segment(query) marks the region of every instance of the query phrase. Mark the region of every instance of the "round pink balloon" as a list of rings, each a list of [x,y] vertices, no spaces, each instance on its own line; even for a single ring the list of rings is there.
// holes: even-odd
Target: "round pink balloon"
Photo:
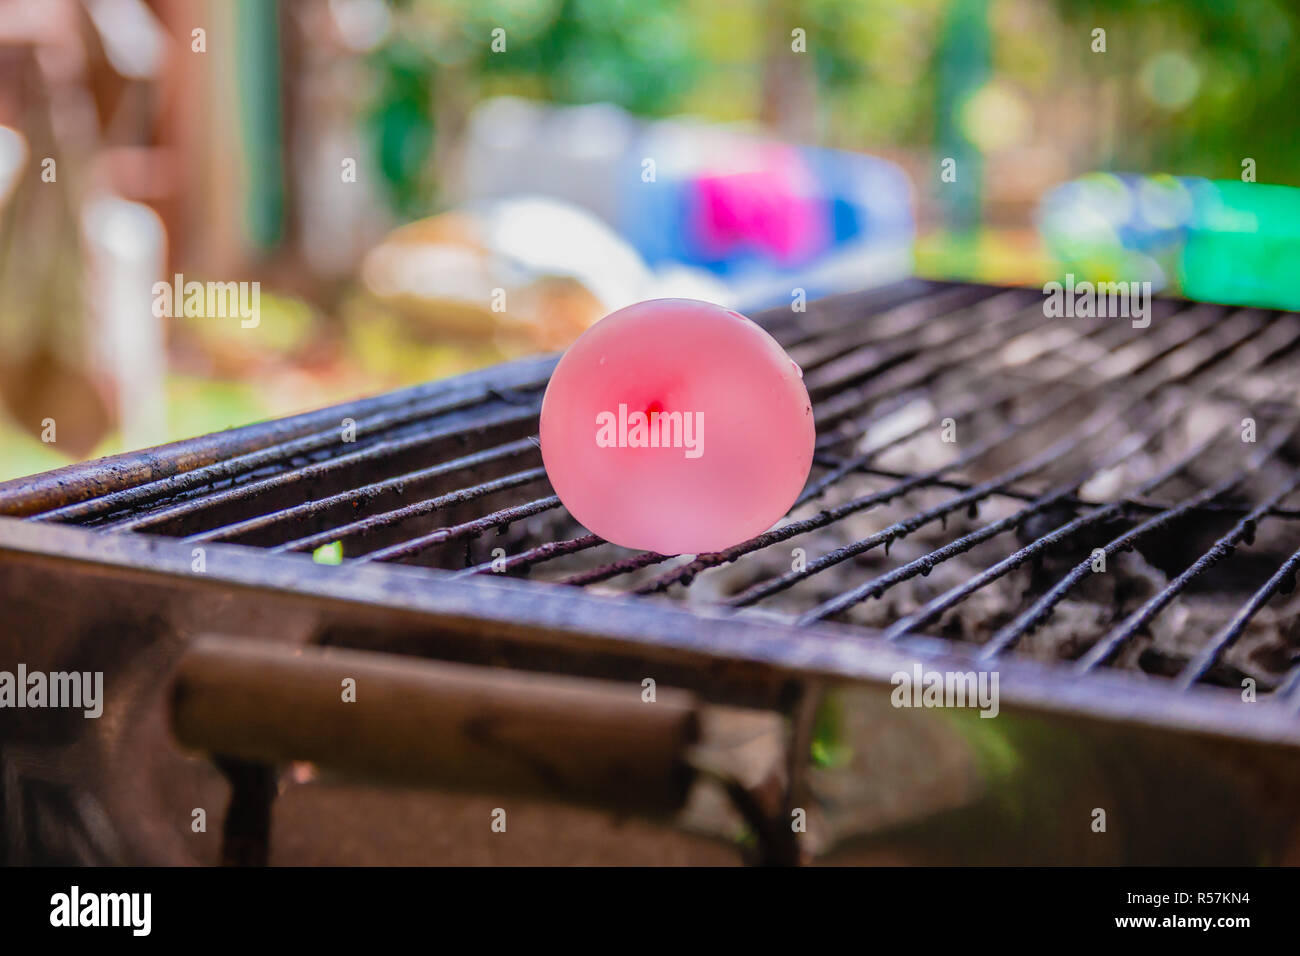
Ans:
[[[683,298],[646,301],[614,312],[588,329],[560,359],[546,391],[541,410],[540,437],[543,460],[553,488],[575,519],[592,532],[614,544],[666,554],[719,551],[767,530],[787,512],[805,484],[811,465],[815,435],[811,404],[798,367],[767,332],[740,314],[709,303]]]

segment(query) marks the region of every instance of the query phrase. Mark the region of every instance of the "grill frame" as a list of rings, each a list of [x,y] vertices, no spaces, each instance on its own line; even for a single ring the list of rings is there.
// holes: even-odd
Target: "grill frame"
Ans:
[[[758,847],[767,862],[798,861],[1051,864],[1300,863],[1300,749],[1294,715],[1264,703],[1247,706],[1212,688],[1178,689],[1118,670],[1075,679],[1064,669],[1013,658],[998,662],[1001,704],[997,721],[941,710],[893,710],[891,673],[913,667],[966,670],[978,665],[938,639],[889,642],[830,624],[794,629],[653,604],[506,581],[453,579],[448,573],[378,564],[343,570],[234,545],[212,545],[204,574],[195,574],[185,545],[144,535],[108,535],[0,518],[0,594],[28,669],[102,669],[115,707],[102,727],[51,728],[17,727],[18,754],[64,753],[54,764],[38,759],[112,821],[111,842],[73,857],[43,847],[32,862],[187,864],[214,859],[185,837],[190,806],[221,806],[232,786],[223,859],[264,861],[270,832],[264,803],[275,793],[273,779],[249,766],[220,763],[224,777],[179,752],[166,727],[168,687],[192,642],[215,628],[241,637],[618,681],[637,689],[644,677],[695,692],[702,701],[776,710],[787,716],[792,786],[769,820],[790,820],[788,807],[816,806],[827,777],[793,758],[809,753],[808,712],[824,694],[854,695],[852,706],[874,713],[873,737],[907,741],[916,759],[870,766],[876,787],[906,791],[931,774],[920,769],[948,749],[966,753],[961,766],[947,771],[955,792],[951,807],[919,806],[897,818],[859,820],[853,811],[823,827],[811,845]],[[1006,778],[984,763],[983,724],[995,738],[1009,737],[1018,772]],[[1087,828],[1093,807],[1109,813],[1116,837],[1100,840]],[[0,762],[24,770],[5,750],[16,742],[0,739]],[[251,840],[262,845],[255,853],[235,852]]]
[[[918,662],[931,669],[964,671],[983,667],[974,654],[944,639],[921,636],[900,643],[835,623],[792,626],[631,598],[580,592],[522,581],[456,577],[455,572],[374,563],[358,567],[320,565],[303,556],[281,556],[238,545],[208,545],[203,573],[194,573],[192,548],[178,541],[134,535],[105,536],[81,528],[39,527],[13,518],[0,518],[0,567],[22,565],[59,578],[96,579],[107,587],[141,589],[140,619],[155,615],[171,595],[186,601],[215,594],[255,607],[277,597],[306,608],[319,643],[456,661],[638,682],[647,675],[721,704],[786,710],[806,684],[858,685],[889,694],[892,675]],[[1266,702],[1245,707],[1217,688],[1195,686],[1186,691],[1130,672],[1106,670],[1079,681],[1067,668],[1016,658],[998,660],[1002,706],[1045,714],[1073,715],[1213,737],[1242,739],[1300,749],[1300,723],[1289,709]]]
[[[692,691],[710,703],[778,710],[790,716],[792,733],[805,733],[797,715],[828,688],[854,689],[883,704],[890,697],[893,675],[918,663],[930,670],[998,670],[1003,714],[1098,751],[1132,741],[1151,780],[1172,768],[1193,794],[1221,789],[1225,774],[1239,774],[1232,799],[1209,811],[1192,797],[1199,825],[1230,833],[1244,807],[1267,822],[1240,843],[1246,853],[1300,845],[1289,804],[1300,792],[1300,693],[1250,704],[1219,688],[1103,668],[1081,676],[1065,663],[1045,664],[1007,654],[988,660],[979,649],[919,633],[895,635],[823,620],[789,623],[641,597],[602,594],[546,583],[375,561],[348,561],[341,568],[317,564],[306,554],[207,540],[191,541],[147,533],[118,533],[45,521],[56,507],[73,516],[108,500],[129,507],[142,482],[159,482],[184,496],[198,474],[232,478],[239,455],[274,460],[291,447],[302,461],[282,483],[285,494],[299,494],[313,455],[332,447],[312,437],[344,420],[420,424],[435,407],[474,430],[479,403],[491,400],[494,416],[519,406],[512,390],[544,384],[556,357],[526,359],[448,380],[0,484],[0,596],[12,610],[13,647],[32,669],[81,662],[88,633],[152,655],[149,672],[163,682],[190,640],[211,629],[215,614],[225,633],[634,683],[646,678]],[[986,288],[911,280],[896,286],[835,300],[822,308],[850,313],[875,310],[927,290]],[[821,317],[767,316],[766,322],[814,340]],[[161,859],[151,836],[127,828],[125,841],[142,861]],[[1188,836],[1156,807],[1150,826],[1169,828],[1169,847]],[[35,594],[51,581],[67,592],[66,600]],[[193,568],[195,546],[205,550],[203,571]],[[935,487],[971,488],[972,483],[939,481]],[[1144,503],[1158,514],[1164,503]]]
[[[81,551],[75,540],[54,536],[60,543],[53,546],[42,530],[76,520],[101,543],[90,547],[112,562],[131,554],[132,567],[143,570],[129,544],[117,540],[120,532],[144,532],[151,541],[149,554],[162,555],[166,540],[155,533],[160,527],[169,538],[180,537],[187,554],[194,548],[234,547],[245,553],[243,560],[256,562],[263,577],[278,565],[260,559],[291,557],[341,535],[337,520],[314,533],[256,548],[224,543],[223,539],[246,537],[268,523],[285,520],[285,515],[333,512],[362,503],[373,513],[341,528],[392,524],[395,516],[431,514],[464,503],[473,504],[478,496],[546,482],[539,458],[534,469],[511,465],[504,476],[428,499],[420,493],[421,484],[437,477],[449,464],[482,458],[489,463],[498,458],[507,464],[529,455],[541,391],[559,356],[543,356],[519,360],[443,381],[429,383],[286,418],[75,465],[0,484],[0,548],[64,558]],[[912,279],[881,288],[821,301],[807,315],[776,310],[757,319],[796,354],[812,356],[811,392],[819,415],[825,411],[824,399],[840,406],[868,410],[867,421],[879,416],[882,401],[897,393],[906,399],[909,380],[925,388],[946,369],[959,368],[973,355],[985,354],[1042,325],[1033,315],[1027,326],[1020,328],[1034,290]],[[685,616],[669,614],[672,622],[640,631],[647,646],[676,631],[690,636],[677,650],[704,647],[706,655],[724,659],[728,656],[790,668],[788,679],[849,680],[879,675],[851,654],[848,662],[830,663],[831,658],[814,653],[816,648],[837,640],[857,641],[867,646],[900,641],[915,655],[949,657],[958,662],[972,658],[981,666],[1008,664],[1001,653],[1044,614],[1036,605],[998,632],[987,645],[971,647],[931,638],[899,622],[882,632],[824,621],[833,600],[796,618],[789,627],[774,623],[765,628],[768,642],[776,635],[801,649],[783,650],[772,660],[721,644],[711,648],[706,633],[717,633],[715,622],[727,615],[694,604]],[[1075,495],[1079,486],[1058,488],[1055,495],[1019,491],[1019,477],[1036,471],[1020,463],[995,481],[952,481],[957,466],[948,463],[925,474],[896,475],[899,481],[883,492],[865,496],[867,501],[888,503],[910,489],[948,488],[960,492],[955,497],[883,531],[811,563],[815,568],[752,587],[718,610],[752,605],[754,591],[762,598],[812,575],[819,564],[825,567],[872,547],[884,545],[921,525],[922,516],[956,511],[996,495],[1025,501],[1027,509],[1042,506],[1044,501],[1074,503],[1087,518],[1086,504]],[[635,595],[651,594],[676,584],[690,584],[700,571],[717,567],[776,541],[797,539],[797,533],[826,524],[827,510],[805,521],[794,521],[718,555],[702,555],[629,592]],[[952,347],[950,331],[933,325],[936,316],[944,320],[967,309],[1017,296],[1023,297],[994,315],[992,324],[1012,329],[1011,335],[985,343],[979,328],[959,333],[970,341],[945,356],[938,364],[920,362],[920,376],[911,371],[921,353],[943,341],[945,350]],[[809,502],[846,475],[864,469],[871,474],[890,476],[888,471],[869,468],[877,452],[871,447],[861,454],[827,456],[827,452],[843,446],[845,438],[834,429],[818,428],[819,467],[799,501]],[[1215,330],[1213,320],[1192,328],[1191,314],[1213,307],[1163,298],[1156,306],[1170,322],[1182,320],[1192,332],[1159,349],[1138,367],[1146,369],[1177,352],[1179,357]],[[529,494],[524,504],[499,509],[484,517],[451,526],[450,541],[469,540],[515,520],[560,506],[557,498]],[[492,588],[481,589],[483,564],[447,572],[435,567],[420,567],[417,572],[435,579],[446,576],[474,598],[470,614],[494,620]],[[537,584],[523,581],[519,595],[507,591],[504,617],[517,622],[536,639],[556,628],[558,616],[537,616],[532,606]],[[397,543],[350,558],[345,564],[352,573],[372,565],[386,565],[450,534],[445,526],[428,534],[398,539]],[[590,534],[569,540],[548,542],[508,556],[508,568],[579,551],[603,542]],[[610,562],[564,579],[569,583],[600,581],[668,559],[644,553]],[[1227,346],[1213,349],[1196,367],[1217,362],[1247,342],[1258,350],[1272,319],[1245,326],[1244,335],[1230,331]],[[895,569],[840,596],[839,607],[846,606],[912,575],[926,572],[907,566]],[[317,480],[349,475],[369,460],[382,461],[386,470],[397,475],[358,487],[355,477],[341,482],[342,491],[327,484],[323,495]],[[1295,568],[1300,561],[1297,551],[1243,607],[1242,616],[1263,606],[1285,583],[1287,568]],[[1276,696],[1282,709],[1300,713],[1300,667],[1296,665]],[[274,576],[289,588],[310,584],[318,574],[329,578],[336,573],[310,564],[304,569],[295,560],[292,573]],[[439,450],[432,465],[412,471],[396,465],[409,447],[429,458],[431,426]],[[1243,517],[1234,530],[1233,544],[1249,534],[1252,522],[1282,511],[1276,500]],[[606,617],[626,616],[635,604],[612,600],[611,596],[583,594],[599,602],[583,614],[600,615],[594,608],[607,607]],[[376,434],[377,439],[354,450],[337,438],[340,424],[353,421],[358,435]],[[1171,682],[1180,692],[1191,688],[1215,659],[1206,652],[1195,663],[1198,673]],[[899,327],[862,336],[857,324],[844,316],[877,319]],[[1152,504],[1146,499],[1131,504],[1148,507],[1153,513],[1150,524],[1166,519],[1172,509],[1189,505]],[[1263,358],[1300,346],[1300,316],[1272,312],[1273,319],[1283,314],[1296,321],[1297,334]],[[221,517],[226,506],[255,509],[252,517],[230,523]],[[1086,671],[1100,662],[1106,647],[1094,647],[1075,668]],[[1111,633],[1110,651],[1137,628],[1130,622]],[[1102,348],[1104,358],[1134,345],[1137,339],[1127,338]],[[1000,525],[1003,530],[983,537],[986,541],[1018,526],[1019,520],[1005,519],[985,526]],[[1069,382],[1092,364],[1076,363],[1057,382]],[[1050,536],[1041,536],[1007,562],[1024,563],[1023,554],[1042,544]],[[1046,383],[1030,381],[1019,393],[1051,390],[1053,379]],[[186,524],[192,514],[212,526],[214,502],[218,518],[211,530]],[[946,552],[959,553],[958,542],[933,551],[914,565]],[[559,600],[565,604],[580,597],[576,588],[563,588]],[[1026,426],[1014,419],[1004,430],[1011,435],[1023,435]],[[1081,387],[1072,387],[1064,397],[1064,404],[1079,400]],[[1085,339],[1112,333],[1101,325],[1081,336]],[[840,370],[848,362],[848,378],[825,375],[828,368]],[[977,459],[983,452],[964,451],[957,463]],[[1218,502],[1207,492],[1197,507],[1211,507]],[[704,629],[690,626],[692,617],[712,622]],[[1121,504],[1094,505],[1093,512],[1115,510]],[[832,415],[842,428],[846,421],[842,407]],[[880,646],[873,646],[865,656],[880,658]],[[986,449],[990,439],[983,435],[974,445]],[[902,372],[903,389],[889,383]],[[1171,712],[1171,704],[1163,703],[1152,711]],[[1050,462],[1052,448],[1035,457]],[[476,441],[490,437],[488,447],[476,447]],[[653,621],[657,610],[639,609]],[[769,622],[746,621],[744,626],[752,628]],[[538,599],[553,600],[556,596],[538,592]],[[1225,647],[1236,636],[1226,631]],[[1254,719],[1239,722],[1244,732]],[[491,585],[520,583],[497,579]],[[1093,391],[1101,386],[1092,383],[1083,391]],[[14,518],[27,519],[20,525],[11,524]],[[1061,697],[1058,688],[1047,700]],[[105,539],[114,543],[111,549],[104,548]],[[387,496],[380,505],[374,503],[382,495]],[[410,610],[439,610],[422,606]],[[1048,672],[1067,669],[1048,666]],[[880,581],[875,592],[866,590]]]

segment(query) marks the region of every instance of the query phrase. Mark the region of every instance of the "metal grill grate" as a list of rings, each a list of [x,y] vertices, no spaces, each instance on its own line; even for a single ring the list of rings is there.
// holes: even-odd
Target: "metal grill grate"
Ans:
[[[1300,638],[1283,606],[1300,564],[1295,538],[1300,315],[1160,300],[1148,328],[1123,319],[1046,319],[1037,291],[914,281],[873,292],[816,303],[806,314],[773,313],[759,318],[803,368],[819,430],[813,474],[791,515],[775,529],[720,553],[671,558],[619,549],[577,527],[551,492],[533,436],[551,359],[523,363],[449,391],[398,393],[355,420],[355,442],[341,440],[346,423],[316,412],[314,430],[78,500],[30,508],[28,520],[303,553],[339,541],[347,563],[389,562],[449,569],[466,576],[501,574],[596,591],[649,595],[800,624],[829,620],[869,627],[896,642],[927,634],[975,644],[984,660],[1007,654],[1069,660],[1078,672],[1119,665],[1170,678],[1178,688],[1252,680],[1293,708],[1300,707]]]

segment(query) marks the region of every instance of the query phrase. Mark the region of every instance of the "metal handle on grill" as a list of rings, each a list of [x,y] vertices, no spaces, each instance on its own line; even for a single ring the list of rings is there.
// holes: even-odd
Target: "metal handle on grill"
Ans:
[[[296,645],[208,635],[195,641],[179,663],[172,699],[172,727],[181,744],[224,757],[268,765],[303,759],[333,770],[395,783],[550,796],[614,809],[655,814],[671,813],[683,805],[691,779],[686,750],[698,740],[698,707],[691,693],[659,688],[655,702],[642,702],[640,685],[531,674],[343,649]],[[345,680],[355,680],[355,701],[345,700]]]

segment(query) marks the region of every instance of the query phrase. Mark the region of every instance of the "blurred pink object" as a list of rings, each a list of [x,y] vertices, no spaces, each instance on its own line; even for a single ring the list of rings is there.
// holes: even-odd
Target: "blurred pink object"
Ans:
[[[791,264],[812,258],[830,243],[823,204],[817,196],[816,184],[796,150],[788,146],[774,144],[757,149],[760,162],[758,168],[743,171],[709,172],[699,176],[695,184],[698,200],[694,226],[702,246],[712,258],[731,255],[737,247],[759,248],[772,255],[779,264]]]
[[[666,554],[719,551],[767,530],[786,513],[804,486],[811,464],[815,435],[811,405],[800,370],[770,335],[740,314],[708,303],[683,298],[646,301],[614,312],[591,327],[563,354],[542,401],[540,432],[542,456],[553,488],[575,519],[592,532],[616,544]]]

